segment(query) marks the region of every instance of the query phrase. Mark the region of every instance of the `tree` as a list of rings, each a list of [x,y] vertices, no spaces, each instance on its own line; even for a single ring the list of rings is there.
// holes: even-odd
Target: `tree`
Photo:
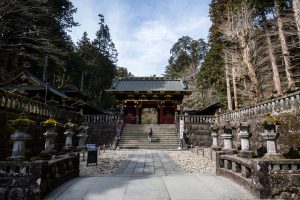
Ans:
[[[297,31],[299,39],[300,41],[300,1],[298,0],[293,0],[293,8],[295,21],[297,29]]]
[[[109,105],[107,101],[107,96],[103,90],[109,88],[117,70],[116,67],[109,58],[106,57],[101,53],[96,45],[90,41],[86,32],[85,32],[82,37],[77,43],[76,52],[78,56],[80,61],[81,79],[81,87],[84,92],[87,93],[91,101],[95,104],[100,107],[104,107],[104,104]]]
[[[228,51],[224,50],[226,51],[224,51],[225,71],[226,86],[227,96],[228,110],[231,111],[233,110],[232,105],[231,86],[230,85],[230,74],[229,70],[230,71],[229,67],[228,54],[227,56]]]
[[[165,74],[168,77],[172,77],[177,78],[181,77],[186,73],[188,69],[190,69],[194,71],[200,66],[201,62],[203,62],[204,57],[208,49],[208,45],[207,44],[203,39],[195,40],[188,36],[184,36],[180,38],[179,38],[177,42],[173,45],[170,51],[171,56],[169,59],[169,65],[166,67]]]
[[[239,48],[242,52],[242,56],[244,64],[247,68],[248,74],[252,83],[252,88],[253,96],[256,101],[260,100],[262,97],[261,91],[258,80],[254,63],[253,62],[253,55],[255,47],[256,47],[254,42],[252,39],[255,33],[254,25],[255,27],[254,20],[254,9],[244,1],[238,6],[234,5],[229,5],[227,9],[227,13],[226,20],[221,27],[222,36],[225,41],[234,42],[236,41]]]
[[[296,85],[295,86],[295,81],[293,77],[293,70],[290,57],[291,57],[285,36],[283,24],[283,20],[281,14],[280,7],[281,9],[280,3],[278,0],[274,0],[275,6],[275,11],[277,19],[278,31],[281,44],[282,52],[284,60],[286,76],[287,76],[288,84],[288,88],[289,90],[293,89]],[[299,19],[300,21],[300,16]]]
[[[108,58],[115,64],[116,64],[118,60],[117,58],[118,54],[116,48],[115,50],[115,45],[112,41],[110,35],[108,26],[105,24],[104,17],[102,14],[99,14],[100,22],[98,23],[100,27],[96,34],[96,38],[93,43],[97,46],[100,53],[104,56]]]
[[[24,1],[18,0],[11,1],[9,0],[2,0],[0,8],[0,23],[1,27],[0,32],[0,65],[3,70],[3,73],[12,75],[25,68],[30,68],[37,75],[42,73],[41,66],[46,66],[48,62],[53,68],[57,67],[61,69],[65,67],[64,60],[67,53],[70,48],[70,43],[66,33],[66,29],[78,25],[73,20],[73,15],[76,11],[70,1],[66,0],[55,1],[29,0]],[[57,72],[51,68],[55,74]]]
[[[264,30],[267,43],[269,56],[272,68],[273,74],[273,79],[275,88],[277,92],[277,95],[282,95],[283,93],[281,85],[280,77],[279,76],[278,67],[277,65],[275,56],[274,51],[273,45],[271,41],[271,34],[268,28],[266,16],[264,11],[261,11],[261,15],[263,28]]]
[[[123,67],[117,67],[117,73],[116,73],[118,77],[128,77],[129,75],[127,68]]]

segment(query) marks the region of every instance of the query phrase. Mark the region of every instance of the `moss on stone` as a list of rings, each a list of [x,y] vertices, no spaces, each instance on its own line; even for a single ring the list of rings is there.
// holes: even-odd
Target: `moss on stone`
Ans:
[[[42,122],[41,121],[41,125],[46,126],[61,126],[62,124],[53,118],[50,118],[46,120]]]

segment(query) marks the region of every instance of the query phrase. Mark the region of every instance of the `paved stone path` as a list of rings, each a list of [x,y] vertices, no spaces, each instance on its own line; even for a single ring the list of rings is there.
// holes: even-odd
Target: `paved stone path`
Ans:
[[[120,200],[183,200],[218,199],[222,200],[227,199],[255,199],[245,189],[229,180],[222,177],[207,175],[197,175],[185,174],[183,169],[178,166],[164,151],[154,151],[147,150],[143,151],[137,151],[129,154],[128,159],[122,163],[120,167],[116,170],[114,174],[89,177],[80,177],[67,182],[56,189],[45,198],[48,200]]]

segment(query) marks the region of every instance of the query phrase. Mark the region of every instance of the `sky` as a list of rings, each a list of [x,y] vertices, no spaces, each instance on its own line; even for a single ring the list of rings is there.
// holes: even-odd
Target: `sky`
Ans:
[[[180,37],[185,36],[189,36],[195,39],[203,38],[207,40],[208,31],[211,24],[210,20],[208,16],[210,0],[72,0],[73,4],[77,8],[77,12],[74,16],[75,21],[79,22],[80,26],[72,28],[70,35],[75,43],[82,37],[84,30],[88,33],[89,38],[93,40],[96,32],[99,28],[98,21],[99,21],[98,14],[103,14],[105,18],[105,22],[108,26],[110,30],[111,38],[114,43],[119,54],[117,66],[125,67],[135,76],[162,76],[168,63],[170,55],[170,50]]]

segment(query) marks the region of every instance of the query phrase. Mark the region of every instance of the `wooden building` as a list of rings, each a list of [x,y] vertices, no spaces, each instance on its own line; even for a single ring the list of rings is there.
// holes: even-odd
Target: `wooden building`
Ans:
[[[27,71],[22,71],[19,75],[5,83],[0,86],[0,89],[10,93],[14,94],[39,102],[49,105],[53,105],[64,109],[78,112],[83,115],[96,114],[102,114],[102,112],[97,108],[86,102],[88,101],[87,96],[80,91],[80,90],[75,87],[68,86],[68,87],[58,89],[49,84],[39,79],[29,72]]]
[[[107,92],[114,95],[116,97],[117,101],[124,109],[124,119],[125,123],[140,123],[142,118],[142,110],[145,108],[153,108],[157,110],[158,116],[158,120],[157,120],[159,124],[173,124],[174,122],[176,112],[180,111],[182,102],[184,95],[188,95],[192,93],[188,88],[187,84],[181,79],[174,79],[159,77],[128,77],[124,78],[117,78],[113,81],[112,86]]]

